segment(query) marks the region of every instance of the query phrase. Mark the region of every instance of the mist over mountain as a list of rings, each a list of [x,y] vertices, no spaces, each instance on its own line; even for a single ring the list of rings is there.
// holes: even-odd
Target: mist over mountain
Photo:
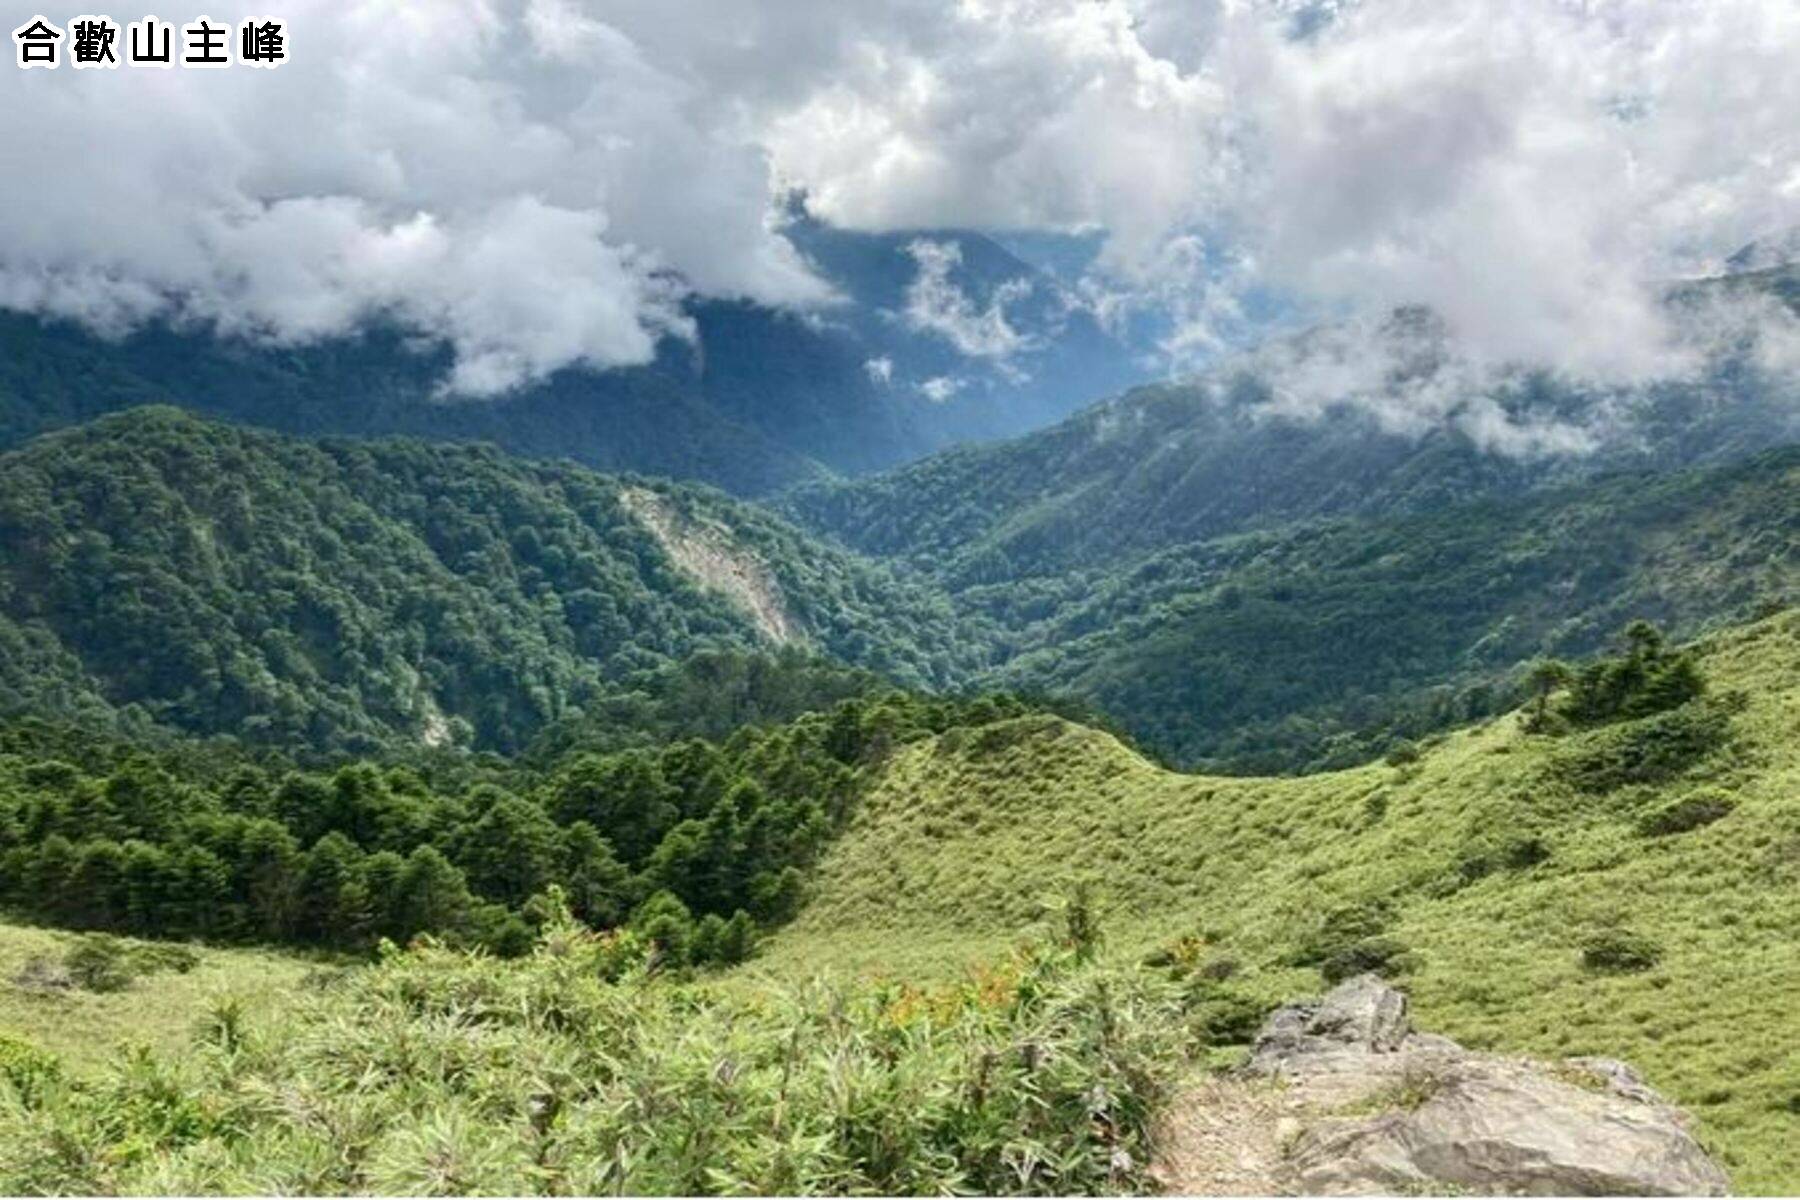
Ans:
[[[788,512],[866,552],[910,558],[957,586],[1126,562],[1179,544],[1308,518],[1399,514],[1522,493],[1614,472],[1726,462],[1800,437],[1800,383],[1781,338],[1800,328],[1800,270],[1791,266],[1689,283],[1670,289],[1665,303],[1710,339],[1710,313],[1771,305],[1763,343],[1733,335],[1704,344],[1689,375],[1605,388],[1533,370],[1476,371],[1453,354],[1427,311],[1400,311],[1378,325],[1325,326],[1263,344],[1191,379],[1139,387],[1044,430],[1007,442],[957,449],[870,479],[808,483],[782,498]]]
[[[858,474],[904,462],[957,442],[1010,435],[1046,424],[1144,375],[1133,353],[1051,280],[980,235],[955,230],[875,235],[833,229],[796,210],[790,227],[795,244],[839,292],[836,301],[810,314],[742,300],[690,298],[691,338],[666,338],[649,365],[601,369],[570,367],[490,398],[442,396],[453,362],[449,347],[380,322],[353,335],[299,346],[274,346],[156,322],[118,338],[105,338],[68,322],[0,311],[0,446],[131,404],[172,403],[211,415],[293,433],[487,440],[518,453],[713,483],[739,494],[756,495],[829,473]]]

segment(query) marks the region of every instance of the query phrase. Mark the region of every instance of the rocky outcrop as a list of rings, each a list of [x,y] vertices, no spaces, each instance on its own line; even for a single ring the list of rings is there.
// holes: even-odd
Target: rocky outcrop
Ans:
[[[805,640],[798,622],[790,612],[776,577],[752,552],[738,545],[724,525],[688,521],[662,496],[646,488],[625,488],[620,491],[620,502],[654,536],[675,565],[703,586],[722,594],[748,616],[768,642],[783,647]]]
[[[1306,1194],[1424,1193],[1449,1191],[1517,1195],[1717,1195],[1726,1193],[1729,1180],[1687,1131],[1686,1119],[1623,1063],[1605,1059],[1571,1059],[1554,1065],[1471,1052],[1444,1038],[1412,1030],[1405,996],[1370,975],[1341,984],[1320,1001],[1288,1006],[1272,1014],[1259,1035],[1246,1073],[1282,1082],[1295,1111],[1307,1114],[1287,1137],[1274,1175],[1282,1190]]]

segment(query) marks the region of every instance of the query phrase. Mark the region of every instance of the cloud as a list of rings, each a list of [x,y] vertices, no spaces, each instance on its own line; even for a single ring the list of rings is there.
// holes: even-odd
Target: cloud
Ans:
[[[967,381],[959,377],[935,376],[918,385],[918,390],[931,402],[940,404],[946,402],[966,386]]]
[[[829,295],[769,223],[770,168],[764,151],[696,115],[696,83],[649,61],[632,40],[561,3],[298,1],[285,9],[293,61],[274,71],[121,69],[103,72],[0,71],[0,99],[11,129],[0,150],[0,305],[67,316],[113,331],[159,316],[281,342],[339,335],[378,315],[448,340],[456,353],[451,388],[478,395],[502,390],[567,364],[612,365],[647,361],[660,337],[689,332],[679,301],[689,290],[804,306]]]
[[[863,364],[864,372],[871,382],[881,386],[888,386],[893,380],[895,365],[892,357],[883,355],[865,360]]]
[[[491,393],[565,365],[643,362],[664,336],[687,336],[681,301],[698,292],[806,309],[832,299],[772,221],[771,197],[799,185],[817,214],[855,229],[1056,229],[1103,237],[1091,277],[1070,290],[1117,329],[1155,312],[1167,363],[1212,361],[1262,335],[1273,311],[1294,323],[1371,318],[1411,305],[1430,306],[1475,379],[1524,363],[1608,386],[1692,371],[1702,348],[1657,299],[1662,282],[1714,270],[1740,245],[1800,227],[1800,11],[1790,0],[852,0],[825,6],[746,0],[299,0],[287,9],[294,62],[270,71],[0,71],[9,135],[0,145],[0,302],[119,328],[159,315],[280,341],[327,337],[382,315],[451,342],[457,390]],[[977,301],[955,285],[943,238],[926,238],[906,315],[973,357],[1008,362],[1020,335],[1003,296]],[[1752,322],[1765,363],[1789,361],[1779,313],[1738,305],[1711,318]]]
[[[1667,280],[1713,271],[1745,241],[1800,224],[1800,71],[1800,10],[1787,0],[1389,0],[1324,4],[1194,3],[1190,0],[1099,0],[1079,5],[1000,0],[957,4],[941,38],[905,29],[837,58],[830,81],[771,117],[764,129],[779,168],[808,186],[818,208],[837,222],[874,227],[951,225],[1103,227],[1107,238],[1090,294],[1115,323],[1150,308],[1171,317],[1163,348],[1174,363],[1211,360],[1261,332],[1259,294],[1281,294],[1293,318],[1320,321],[1428,304],[1479,374],[1522,363],[1605,384],[1623,384],[1695,371],[1701,362],[1659,298]]]
[[[1027,277],[1005,281],[994,287],[985,307],[981,307],[954,281],[953,272],[963,261],[961,245],[956,242],[916,238],[906,248],[917,265],[917,273],[906,289],[904,318],[909,328],[941,336],[964,356],[992,361],[1003,370],[1012,370],[1010,360],[1035,345],[1034,339],[1016,330],[1009,322],[1006,309],[1032,293],[1032,283]]]

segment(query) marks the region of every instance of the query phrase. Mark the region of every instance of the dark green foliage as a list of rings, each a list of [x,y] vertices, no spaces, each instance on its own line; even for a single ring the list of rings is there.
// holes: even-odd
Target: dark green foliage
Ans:
[[[1661,960],[1662,948],[1652,940],[1622,927],[1592,933],[1581,942],[1580,960],[1583,967],[1597,973],[1635,973],[1651,969]]]
[[[1320,967],[1343,956],[1352,955],[1358,947],[1377,938],[1384,933],[1393,916],[1390,905],[1379,901],[1365,901],[1333,907],[1304,920],[1289,961],[1294,965]]]
[[[1572,743],[1556,760],[1556,771],[1576,788],[1589,793],[1606,793],[1631,784],[1654,784],[1674,778],[1725,747],[1731,739],[1731,717],[1722,705],[1696,700],[1674,710],[1597,730]]]
[[[1319,961],[1318,968],[1327,983],[1333,984],[1360,974],[1373,973],[1390,977],[1398,977],[1413,969],[1413,959],[1409,947],[1399,939],[1389,936],[1378,936],[1357,941],[1336,949]]]
[[[540,769],[446,770],[438,787],[408,767],[359,760],[322,774],[283,767],[278,777],[221,744],[202,750],[186,742],[131,744],[32,722],[0,727],[0,904],[33,918],[73,928],[148,936],[284,942],[355,949],[427,933],[515,956],[561,911],[601,928],[629,922],[659,946],[669,967],[737,962],[752,952],[759,929],[791,918],[801,898],[805,870],[848,815],[869,763],[919,737],[1007,720],[1032,710],[1019,698],[935,699],[888,691],[852,699],[779,725],[742,727],[720,744],[693,738],[608,752],[586,748],[572,730],[565,753]],[[180,948],[123,959],[113,939],[100,939],[83,959],[83,979],[122,986],[134,971],[179,968]],[[614,726],[596,732],[601,745],[612,743]]]
[[[764,569],[793,629],[818,650],[913,686],[949,683],[979,663],[982,650],[962,636],[942,597],[706,490],[605,478],[569,465],[510,460],[493,449],[400,442],[308,443],[206,423],[171,409],[150,407],[45,438],[0,460],[0,701],[83,719],[110,710],[119,729],[153,720],[194,734],[219,732],[321,752],[453,743],[516,750],[547,726],[618,698],[646,679],[665,713],[707,689],[716,692],[697,731],[716,736],[743,719],[782,719],[825,679],[793,666],[738,686],[711,687],[744,661],[713,658],[710,673],[656,683],[658,672],[699,651],[748,652],[768,643],[746,601],[703,585],[677,564],[633,504],[659,505],[674,523],[706,531]],[[122,819],[156,820],[132,809]]]
[[[104,933],[93,933],[78,938],[63,957],[62,966],[75,986],[94,992],[111,992],[123,990],[140,977],[164,971],[184,974],[198,965],[199,955],[189,947],[167,943],[128,943]]]
[[[1716,788],[1703,788],[1691,794],[1647,812],[1637,822],[1638,831],[1645,836],[1662,837],[1688,832],[1711,824],[1729,816],[1736,806],[1736,802],[1731,796]]]
[[[1454,880],[1449,890],[1475,882],[1497,872],[1527,870],[1551,859],[1551,849],[1542,837],[1532,833],[1516,832],[1476,840],[1467,847],[1457,860]]]
[[[1654,625],[1641,620],[1632,623],[1624,632],[1625,649],[1621,655],[1596,659],[1572,677],[1569,696],[1561,711],[1574,724],[1588,726],[1663,712],[1699,698],[1705,690],[1705,681],[1690,655],[1668,652],[1664,635]]]
[[[1416,744],[1409,740],[1403,739],[1391,747],[1384,756],[1384,760],[1388,766],[1400,766],[1419,761],[1420,753]]]
[[[64,956],[64,966],[77,986],[96,992],[110,992],[122,990],[130,984],[136,974],[130,968],[124,946],[116,939],[102,935],[90,935],[79,940]]]

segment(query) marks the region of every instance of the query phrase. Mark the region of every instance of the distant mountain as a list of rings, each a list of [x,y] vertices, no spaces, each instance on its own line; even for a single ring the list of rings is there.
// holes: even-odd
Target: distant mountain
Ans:
[[[458,447],[399,440],[302,441],[205,422],[173,408],[134,410],[38,439],[0,462],[0,709],[105,720],[150,721],[195,734],[225,733],[323,751],[416,742],[516,749],[548,723],[573,717],[583,705],[699,651],[793,647],[832,657],[918,687],[945,686],[979,666],[981,650],[962,638],[940,592],[817,542],[760,512],[702,489],[507,457],[487,446]]]
[[[967,589],[957,597],[963,610],[1010,631],[1005,664],[986,678],[992,685],[1075,695],[1109,714],[1146,745],[1181,763],[1252,772],[1331,768],[1359,762],[1407,738],[1482,716],[1508,702],[1522,663],[1539,656],[1585,657],[1604,647],[1632,619],[1651,619],[1686,636],[1800,603],[1800,447],[1792,446],[1728,465],[1665,473],[1632,473],[1524,495],[1399,515],[1311,521],[1190,543],[1125,566]]]
[[[1596,394],[1533,375],[1467,398],[1526,426],[1607,414],[1597,444],[1580,452],[1496,453],[1454,418],[1417,436],[1384,428],[1370,402],[1330,406],[1306,420],[1282,414],[1254,358],[1188,382],[1142,387],[1022,439],[956,449],[866,480],[809,482],[781,497],[786,513],[855,549],[933,574],[996,647],[987,685],[1070,694],[1105,711],[1152,749],[1182,764],[1237,770],[1313,769],[1358,761],[1396,740],[1485,713],[1535,654],[1588,654],[1633,616],[1663,620],[1685,635],[1795,599],[1800,583],[1800,476],[1792,444],[1800,441],[1800,380],[1763,371],[1748,355],[1728,351],[1701,380]],[[1677,305],[1739,289],[1773,294],[1800,308],[1792,270],[1741,275],[1675,289]],[[1428,354],[1405,370],[1441,370]]]
[[[448,350],[391,327],[370,327],[351,337],[295,348],[264,346],[156,324],[122,339],[105,339],[70,323],[0,312],[0,448],[117,409],[144,403],[172,403],[219,418],[305,435],[401,435],[451,440],[488,440],[522,455],[570,458],[589,466],[706,481],[741,495],[757,495],[832,473],[857,474],[894,465],[962,441],[1006,436],[1040,426],[1143,377],[1127,347],[1111,339],[1056,283],[977,234],[958,232],[874,235],[834,230],[795,210],[790,236],[843,297],[842,303],[802,315],[739,301],[699,299],[688,306],[699,335],[693,343],[666,340],[652,365],[605,371],[569,368],[508,395],[480,400],[441,399],[436,392],[449,367]],[[947,333],[960,321],[984,328],[991,342],[961,347]],[[932,288],[910,318],[908,293],[924,272]],[[923,242],[939,257],[922,263]]]
[[[1765,270],[1800,263],[1800,227],[1794,227],[1749,242],[1726,259],[1725,266],[1735,272]]]
[[[1465,392],[1463,406],[1485,403],[1523,425],[1569,419],[1600,408],[1607,414],[1598,445],[1584,451],[1502,453],[1480,443],[1453,419],[1417,433],[1395,432],[1370,413],[1378,403],[1324,404],[1316,415],[1293,416],[1272,402],[1276,385],[1254,358],[1228,363],[1195,380],[1140,387],[1036,433],[1005,442],[955,449],[868,479],[809,482],[782,498],[783,506],[800,520],[867,553],[911,560],[959,587],[1133,561],[1178,545],[1309,518],[1403,514],[1567,484],[1618,470],[1670,469],[1734,459],[1800,438],[1800,378],[1769,376],[1744,358],[1726,356],[1701,380],[1598,393],[1541,376],[1522,375],[1486,392]],[[1786,270],[1690,285],[1673,293],[1676,304],[1710,292],[1752,288],[1773,293],[1800,311],[1800,271]]]

